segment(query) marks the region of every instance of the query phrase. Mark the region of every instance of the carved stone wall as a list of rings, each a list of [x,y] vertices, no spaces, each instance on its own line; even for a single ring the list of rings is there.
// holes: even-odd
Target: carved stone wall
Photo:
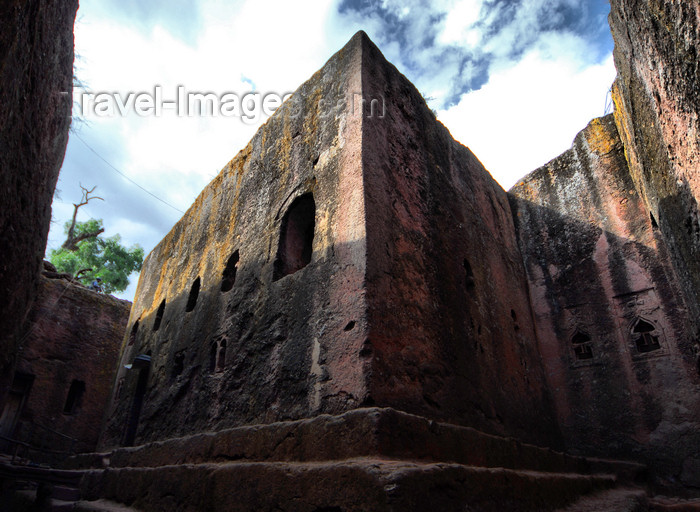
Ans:
[[[286,102],[206,189],[144,264],[123,350],[103,445],[129,444],[233,426],[307,417],[322,413],[337,413],[364,406],[386,406],[544,443],[557,443],[558,434],[541,370],[523,270],[507,196],[468,149],[455,142],[426,106],[417,90],[388,63],[363,32],[358,34]]]

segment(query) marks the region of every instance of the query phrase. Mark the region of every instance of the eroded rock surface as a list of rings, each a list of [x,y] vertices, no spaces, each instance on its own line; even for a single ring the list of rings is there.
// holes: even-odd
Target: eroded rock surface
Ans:
[[[106,446],[166,438],[175,435],[345,411],[365,405],[385,406],[553,445],[559,440],[537,350],[524,273],[507,196],[468,149],[454,141],[427,107],[417,90],[385,59],[364,33],[360,33],[293,95],[212,182],[144,264],[124,346],[117,387],[122,391],[103,437]]]
[[[637,459],[650,464],[655,485],[700,487],[698,337],[700,283],[697,160],[697,5],[690,2],[613,0],[611,18],[619,76],[613,91],[616,114],[592,121],[567,152],[519,182],[508,197],[467,148],[455,142],[427,108],[416,90],[360,32],[292,97],[223,170],[146,261],[123,345],[112,409],[103,438],[104,447],[166,439],[179,435],[343,412],[367,406],[386,407],[581,453]]]

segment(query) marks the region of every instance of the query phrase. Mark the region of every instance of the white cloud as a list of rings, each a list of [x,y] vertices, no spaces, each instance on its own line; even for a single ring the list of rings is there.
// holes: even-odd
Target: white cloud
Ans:
[[[501,63],[481,89],[465,95],[456,106],[438,113],[440,119],[450,130],[453,136],[469,147],[503,187],[508,188],[519,179],[569,148],[575,136],[591,119],[604,113],[606,93],[616,75],[612,55],[601,64],[587,66],[579,59],[571,57],[571,40],[559,39],[561,52],[554,56],[550,44],[541,45],[526,54],[520,62]],[[550,43],[557,44],[553,37]]]
[[[473,26],[480,18],[480,14],[483,2],[480,0],[461,0],[453,3],[453,5],[447,6],[446,17],[442,31],[439,35],[438,40],[441,44],[466,46],[473,48],[480,42],[480,31]]]

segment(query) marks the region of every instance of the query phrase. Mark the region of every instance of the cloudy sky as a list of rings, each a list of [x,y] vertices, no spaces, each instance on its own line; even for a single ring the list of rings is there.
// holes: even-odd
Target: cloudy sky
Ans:
[[[254,91],[282,95],[293,91],[362,28],[392,62],[418,87],[455,138],[470,148],[506,190],[519,179],[567,149],[578,131],[591,119],[605,113],[607,94],[615,75],[607,16],[609,9],[607,0],[438,0],[433,2],[382,0],[324,0],[291,2],[287,0],[147,0],[82,0],[75,25],[76,75],[85,88],[74,91],[78,109],[82,92],[127,94],[150,93],[158,86],[165,101],[176,99],[178,85],[191,92],[233,93],[241,97]],[[97,113],[84,100],[85,112],[74,111],[74,121],[53,207],[53,220],[47,248],[59,247],[64,238],[63,227],[80,195],[80,185],[91,187],[106,201],[95,201],[80,210],[82,219],[103,218],[107,235],[121,234],[124,245],[140,244],[148,253],[170,229],[202,189],[248,141],[266,116],[250,121],[234,116],[178,116],[174,108],[164,108],[160,115],[140,115],[131,107],[124,115]],[[133,275],[132,284],[121,297],[133,299],[137,278]]]

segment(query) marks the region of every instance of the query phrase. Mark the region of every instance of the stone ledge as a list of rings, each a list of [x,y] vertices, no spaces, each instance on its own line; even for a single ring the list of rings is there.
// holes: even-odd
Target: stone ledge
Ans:
[[[145,511],[186,510],[232,510],[241,511],[292,510],[297,511],[340,510],[344,512],[366,510],[409,511],[413,510],[530,511],[552,510],[566,505],[586,494],[610,488],[617,484],[613,475],[589,475],[561,474],[493,468],[479,468],[451,463],[421,463],[364,458],[333,462],[239,462],[168,466],[153,468],[124,468],[87,471],[82,488],[85,499],[113,499]]]
[[[156,467],[169,465],[240,461],[334,461],[362,457],[374,457],[439,462],[451,462],[482,467],[496,467],[554,472],[593,473],[613,473],[628,481],[638,479],[646,468],[640,464],[572,456],[512,439],[483,433],[472,428],[437,422],[389,408],[368,408],[355,410],[336,416],[322,415],[309,419],[232,428],[218,432],[201,434],[151,443],[137,447],[117,449],[110,453],[77,455],[68,460],[65,466],[70,468],[133,467]]]

